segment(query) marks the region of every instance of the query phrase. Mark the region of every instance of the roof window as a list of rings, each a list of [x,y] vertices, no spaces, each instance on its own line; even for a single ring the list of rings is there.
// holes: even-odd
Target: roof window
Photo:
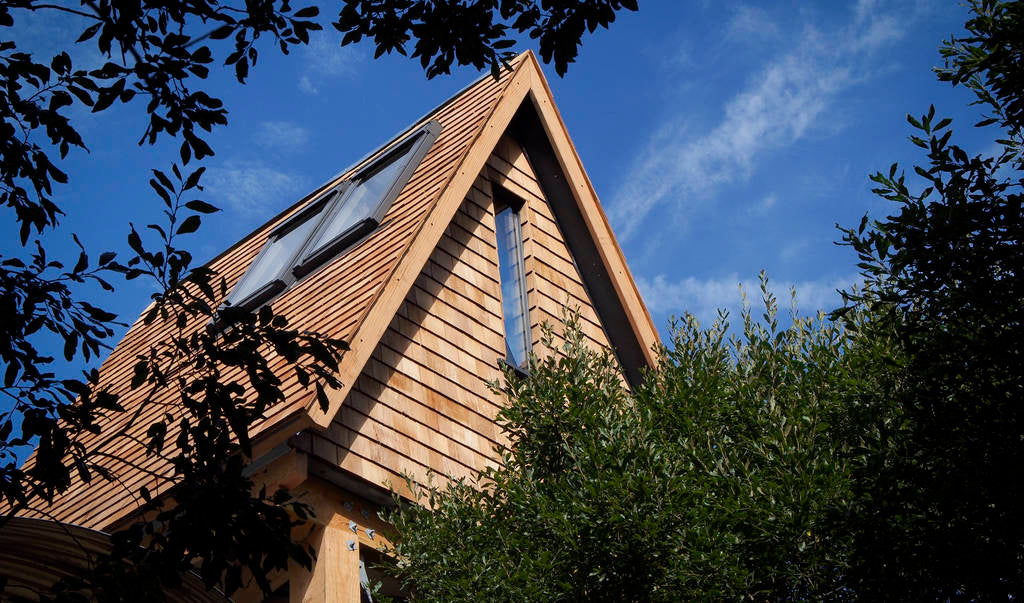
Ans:
[[[300,279],[350,247],[377,228],[392,203],[405,186],[418,165],[440,133],[441,127],[437,121],[431,121],[354,174],[316,199],[306,208],[274,230],[251,265],[226,298],[225,304],[251,310],[264,304]]]

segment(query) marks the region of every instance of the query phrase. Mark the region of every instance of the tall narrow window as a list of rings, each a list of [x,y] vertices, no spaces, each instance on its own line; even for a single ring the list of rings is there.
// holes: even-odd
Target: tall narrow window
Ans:
[[[500,282],[504,322],[507,362],[514,367],[523,368],[527,366],[530,341],[528,310],[526,296],[524,257],[519,205],[511,205],[503,201],[496,201],[496,227]]]

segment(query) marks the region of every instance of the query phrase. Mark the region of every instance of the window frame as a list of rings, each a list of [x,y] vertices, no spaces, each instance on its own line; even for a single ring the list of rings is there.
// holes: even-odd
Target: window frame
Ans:
[[[246,270],[225,297],[220,307],[228,306],[250,312],[267,303],[297,282],[349,249],[379,226],[384,216],[404,188],[440,134],[442,128],[439,122],[433,120],[408,134],[400,141],[376,156],[359,163],[365,164],[351,176],[317,196],[304,207],[271,231],[259,252],[249,264]],[[327,228],[359,184],[387,167],[403,154],[405,164],[369,214],[323,245],[314,253],[309,249],[320,233]],[[273,274],[273,278],[236,303],[229,302],[233,294],[279,239],[308,221],[316,220],[313,229]]]
[[[528,294],[526,283],[525,241],[522,230],[522,212],[527,202],[503,187],[495,186],[493,190],[493,197],[495,221],[496,248],[498,260],[499,280],[499,290],[502,296],[501,300],[504,342],[506,346],[506,356],[499,359],[499,365],[508,366],[521,376],[528,375],[529,355],[532,351],[532,341]],[[501,250],[498,246],[498,229],[497,220],[498,214],[506,208],[517,217],[514,228],[519,244],[519,256],[516,260],[517,268],[521,271],[519,277],[519,303],[523,319],[522,343],[524,347],[525,356],[518,365],[513,362],[505,309],[504,292],[500,275],[502,259]]]
[[[222,304],[248,311],[254,310],[291,286],[296,279],[291,269],[298,255],[306,245],[305,240],[291,255],[287,262],[282,262],[272,279],[236,303],[230,303],[230,299],[235,289],[244,282],[249,273],[272,248],[272,244],[308,220],[322,220],[321,214],[338,195],[338,187],[335,187],[281,224],[274,228],[259,252],[249,264],[245,272],[225,298]]]
[[[431,121],[411,134],[366,165],[346,180],[344,189],[331,207],[327,209],[319,224],[309,236],[293,263],[292,272],[296,278],[301,278],[315,270],[324,263],[363,238],[378,227],[389,209],[404,188],[440,133],[441,126],[437,121]],[[332,221],[343,209],[346,203],[361,184],[388,167],[392,162],[406,154],[404,166],[366,217],[357,221],[329,241],[320,245],[318,249],[311,249],[323,232],[331,226]]]

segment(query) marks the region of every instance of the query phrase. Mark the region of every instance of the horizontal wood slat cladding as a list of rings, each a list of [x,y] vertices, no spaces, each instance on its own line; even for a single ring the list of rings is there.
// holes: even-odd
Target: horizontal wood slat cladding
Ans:
[[[342,409],[360,406],[359,414],[344,411],[334,418],[329,432],[360,432],[365,438],[349,449],[338,441],[339,455],[356,454],[375,473],[401,473],[400,468],[385,463],[395,461],[416,480],[425,484],[428,469],[441,476],[468,477],[475,471],[495,462],[494,447],[504,443],[493,421],[501,400],[487,387],[487,381],[500,378],[496,360],[503,345],[496,247],[481,245],[474,251],[467,242],[472,236],[488,242],[495,236],[478,221],[466,221],[467,211],[452,219],[460,228],[447,230],[376,348],[370,362],[342,405]],[[382,417],[380,422],[367,421],[367,417]],[[368,441],[379,451],[366,449]],[[388,416],[394,419],[383,430]]]
[[[529,83],[529,76],[517,75],[522,59],[497,81],[487,75],[424,118],[423,123],[433,118],[442,124],[441,133],[383,219],[381,228],[296,284],[271,303],[288,317],[293,327],[343,338],[354,338],[442,196],[512,82]],[[75,479],[71,487],[44,510],[27,510],[24,515],[49,516],[101,529],[114,525],[138,509],[135,493],[143,484],[160,494],[159,476],[168,474],[168,465],[155,457],[146,458],[143,449],[121,437],[109,447],[137,466],[128,468],[113,459],[104,462],[118,478],[119,484],[97,479],[87,484]],[[458,473],[481,462],[472,451],[483,442],[486,449],[497,439],[492,429],[484,428],[484,421],[463,416],[463,422],[433,419],[440,426],[426,434],[409,419],[397,423],[426,438],[420,443],[398,446],[410,456],[408,462],[371,450],[372,439],[359,434],[349,439],[367,453],[339,463],[378,484],[384,476],[394,479],[406,463],[411,467],[438,466]],[[495,332],[500,334],[500,306],[489,299],[497,287],[496,277],[484,276],[477,270],[489,264],[479,255],[488,253],[485,235],[472,242],[457,230],[465,225],[452,228],[454,235],[445,240],[445,253],[430,265],[433,274],[457,269],[461,288],[476,299],[480,309],[473,313],[488,317],[484,324],[498,320],[498,327],[492,326],[483,346],[494,346]],[[137,354],[147,352],[154,342],[167,340],[175,328],[172,320],[145,324],[139,319],[101,367],[101,384],[123,393],[122,404],[130,411],[102,422],[105,431],[124,425],[127,415],[141,404],[143,391],[128,388]],[[224,278],[229,291],[242,276],[275,227],[367,163],[372,156],[309,195],[218,256],[208,265]],[[253,428],[256,436],[307,412],[313,392],[300,386],[282,358],[270,360],[280,371],[288,401],[268,410],[265,420]],[[404,416],[427,418],[423,408],[398,415],[352,406],[343,416],[362,416],[384,440],[395,441],[387,417]],[[440,330],[430,342],[436,345],[439,337],[479,328],[448,310],[431,325]],[[469,398],[480,395],[476,387],[453,396],[468,409],[454,415],[493,415],[494,402],[469,403]],[[161,404],[152,404],[129,429],[130,437],[141,439],[154,419],[167,409]],[[440,378],[428,384],[438,390],[429,397],[452,394],[454,383]],[[421,372],[440,367],[437,355],[423,350]],[[456,267],[452,255],[474,255],[474,259]],[[157,400],[162,403],[173,402],[178,394],[163,391]],[[103,440],[89,435],[83,443],[90,447]],[[383,461],[398,463],[388,470],[376,469]],[[174,441],[176,426],[171,425],[166,441]],[[433,286],[416,288],[418,299]],[[479,372],[479,359],[468,367]],[[205,326],[197,322],[186,328],[197,329]],[[461,359],[468,363],[473,352]]]
[[[374,483],[374,476],[406,473],[418,483],[425,484],[428,470],[436,473],[435,482],[443,483],[445,477],[467,477],[499,460],[500,447],[509,444],[493,420],[504,401],[487,387],[488,381],[501,379],[497,361],[505,355],[497,251],[494,228],[493,187],[515,182],[524,193],[523,230],[531,329],[536,347],[541,321],[558,322],[564,304],[580,309],[582,329],[593,347],[610,348],[607,338],[524,153],[512,139],[502,138],[423,268],[327,432],[310,434],[314,441],[323,440],[314,450],[328,451],[324,460],[343,467],[351,455],[358,476]]]
[[[582,283],[582,279],[548,206],[536,177],[522,148],[511,138],[503,137],[488,162],[488,168],[532,193],[523,198],[533,220],[524,231],[527,279],[527,289],[537,293],[531,297],[531,332],[537,332],[545,318],[557,325],[562,307],[579,308],[584,332],[593,344],[610,349],[611,345]],[[542,312],[533,312],[535,307]]]

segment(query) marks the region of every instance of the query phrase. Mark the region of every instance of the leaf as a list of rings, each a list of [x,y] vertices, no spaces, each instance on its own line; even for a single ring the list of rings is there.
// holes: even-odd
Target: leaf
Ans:
[[[183,165],[187,165],[191,158],[191,150],[187,140],[182,142],[179,148],[180,157],[181,157]]]
[[[299,18],[307,18],[316,17],[319,13],[319,9],[315,6],[310,6],[301,9],[294,13],[294,17]]]
[[[65,74],[69,72],[71,67],[71,62],[70,58],[66,52],[62,52],[51,59],[51,67],[53,71],[59,74]]]
[[[172,201],[170,195],[156,180],[152,178],[148,180],[151,187],[161,198],[164,202],[167,207],[170,208],[172,207]]]
[[[209,35],[210,39],[218,40],[225,39],[231,35],[235,29],[235,25],[224,25],[212,31]]]
[[[12,358],[8,365],[7,369],[5,370],[4,385],[7,388],[12,387],[17,380],[21,372],[21,366],[16,358]]]
[[[235,71],[237,80],[241,83],[245,83],[248,73],[248,63],[246,59],[242,58],[235,63]]]
[[[185,204],[185,207],[194,211],[205,214],[214,213],[221,210],[219,208],[206,202],[199,200],[191,200]]]
[[[144,255],[145,251],[142,245],[141,238],[135,229],[132,226],[130,233],[128,237],[128,243],[131,249],[140,255]]]
[[[131,388],[133,389],[137,388],[145,382],[149,374],[149,363],[145,360],[139,360],[134,367],[134,373],[131,382]]]
[[[192,215],[185,219],[177,230],[177,234],[186,234],[194,232],[199,228],[201,222],[200,217],[196,215]]]
[[[151,169],[152,173],[158,178],[161,184],[169,191],[174,191],[175,187],[168,177],[162,171],[155,169]]]
[[[197,136],[186,130],[183,135],[194,151],[196,159],[201,159],[204,157],[214,155],[213,151],[206,142],[199,138]]]
[[[86,41],[93,37],[97,32],[103,24],[101,23],[97,23],[85,29],[76,41],[78,43]]]
[[[81,480],[86,483],[91,482],[91,475],[88,467],[82,459],[75,457],[74,460],[74,464]]]
[[[79,337],[79,333],[72,331],[64,336],[64,344],[63,353],[66,360],[71,361],[74,357]]]
[[[85,252],[81,252],[79,256],[78,260],[72,272],[75,273],[79,273],[85,270],[88,266],[88,257]]]
[[[316,385],[316,395],[319,405],[320,411],[326,413],[329,409],[330,403],[322,384],[318,383]]]
[[[198,186],[199,181],[205,171],[206,167],[200,167],[200,168],[191,173],[186,181],[185,185],[183,190],[188,190],[197,186]]]

